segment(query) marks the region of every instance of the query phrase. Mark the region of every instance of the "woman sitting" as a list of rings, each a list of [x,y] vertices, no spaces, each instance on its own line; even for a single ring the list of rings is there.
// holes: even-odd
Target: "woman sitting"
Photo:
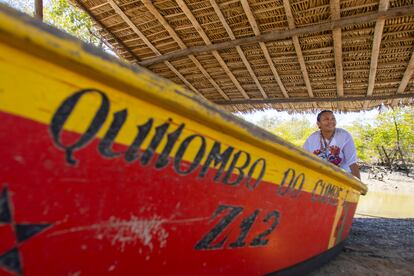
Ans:
[[[322,110],[317,116],[317,124],[320,130],[315,132],[308,137],[303,147],[306,150],[313,153],[321,158],[338,166],[360,179],[360,172],[357,163],[357,158],[355,146],[353,139],[350,133],[341,128],[336,128],[336,120],[332,111],[328,110]]]

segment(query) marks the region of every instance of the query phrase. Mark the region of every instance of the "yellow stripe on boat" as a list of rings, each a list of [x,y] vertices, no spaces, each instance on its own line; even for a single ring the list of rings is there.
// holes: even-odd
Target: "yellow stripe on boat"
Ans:
[[[341,197],[351,188],[348,200],[356,203],[359,193],[366,194],[366,187],[354,178],[333,166],[322,163],[314,156],[282,140],[243,122],[204,100],[191,94],[181,87],[157,76],[144,69],[129,66],[117,60],[109,60],[93,53],[91,49],[78,41],[66,37],[58,36],[51,30],[46,31],[6,15],[2,12],[0,16],[1,36],[1,78],[3,89],[27,92],[25,94],[15,93],[0,93],[0,110],[44,123],[50,123],[53,112],[65,97],[77,90],[87,88],[94,88],[106,92],[112,103],[112,112],[126,108],[133,111],[134,106],[143,106],[141,110],[134,110],[132,117],[136,120],[127,120],[125,129],[117,137],[117,143],[127,144],[133,139],[131,130],[148,114],[153,114],[156,121],[161,122],[170,117],[176,122],[185,122],[187,126],[186,130],[201,133],[209,137],[208,144],[217,141],[248,151],[253,155],[264,157],[271,166],[262,180],[279,184],[286,169],[294,167],[298,172],[302,172],[308,177],[303,190],[312,191],[315,182],[323,176],[323,180],[344,188]],[[98,95],[92,95],[83,101],[76,113],[81,115],[66,124],[65,129],[80,133],[86,128],[84,114],[88,114],[99,102]],[[24,75],[25,82],[21,82],[10,77],[16,75]],[[109,119],[98,135],[100,138],[109,126]]]

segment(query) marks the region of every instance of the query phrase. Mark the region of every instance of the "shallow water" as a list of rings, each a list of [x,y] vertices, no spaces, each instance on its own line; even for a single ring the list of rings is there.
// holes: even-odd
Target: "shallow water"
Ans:
[[[414,194],[412,193],[386,192],[376,191],[369,191],[366,196],[361,196],[358,204],[356,212],[357,216],[359,215],[379,217],[390,218],[414,218]]]

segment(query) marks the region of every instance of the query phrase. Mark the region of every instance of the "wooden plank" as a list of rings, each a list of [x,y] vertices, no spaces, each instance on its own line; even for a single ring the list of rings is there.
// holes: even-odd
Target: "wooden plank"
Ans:
[[[116,36],[105,26],[97,19],[96,15],[93,14],[84,4],[84,3],[78,0],[73,0],[75,1],[77,6],[83,10],[96,24],[100,29],[104,30],[105,34],[109,34],[110,38],[105,37],[105,39],[108,43],[109,40],[113,40],[116,42],[111,44],[117,44],[123,48],[127,53],[133,57],[135,61],[131,63],[137,64],[140,60],[140,58],[128,47],[127,47],[125,43]],[[119,54],[121,51],[114,46],[110,47],[109,47],[117,53]]]
[[[309,96],[309,97],[313,98],[314,97],[308,74],[302,52],[300,46],[299,40],[297,36],[294,36],[292,39],[298,58],[298,59],[302,73],[304,80]]]
[[[188,81],[173,65],[170,62],[166,61],[165,63],[169,69],[175,73],[185,84],[188,87],[194,92],[198,95],[202,97],[202,98],[206,98]]]
[[[298,37],[297,35],[293,35],[292,38],[294,46],[300,66],[303,77],[308,94],[310,98],[314,98],[306,66],[303,56]],[[287,18],[289,27],[289,29],[295,29],[295,25],[293,15],[290,6],[289,0],[283,0],[283,3]],[[312,101],[313,108],[317,108],[316,104]]]
[[[267,42],[291,38],[294,34],[298,36],[311,33],[318,33],[334,29],[335,28],[343,28],[358,24],[362,24],[371,22],[380,18],[385,19],[402,16],[407,16],[414,15],[414,6],[407,6],[405,7],[394,8],[386,11],[367,14],[356,16],[352,16],[328,22],[297,28],[291,30],[270,32],[257,36],[247,37],[225,42],[202,46],[193,47],[166,54],[162,56],[148,59],[139,63],[144,66],[162,62],[166,60],[176,59],[191,54],[198,54],[215,50],[220,50],[232,48],[239,46],[247,45],[262,42]]]
[[[163,26],[178,45],[182,49],[186,49],[187,47],[185,44],[170,25],[165,19],[159,12],[150,0],[142,0],[144,5],[149,11],[159,22]],[[189,55],[189,57],[196,66],[200,71],[213,86],[217,91],[224,99],[229,100],[228,96],[224,92],[210,75],[204,68],[201,64],[195,57],[194,55]],[[197,91],[196,94],[203,95]]]
[[[264,98],[268,98],[268,97],[259,81],[252,68],[243,51],[240,46],[237,46],[236,49],[243,62],[249,73],[251,77],[254,81],[259,90],[263,97]],[[210,3],[214,9],[220,21],[225,29],[231,40],[235,40],[236,39],[233,32],[230,27],[227,23],[219,7],[215,1],[216,0],[210,0]]]
[[[333,37],[334,51],[335,62],[336,78],[337,93],[338,97],[344,96],[343,75],[342,49],[342,35],[341,28],[335,28],[332,32]],[[331,20],[340,20],[340,4],[339,0],[331,0],[330,2]],[[343,103],[338,103],[339,109],[343,109]]]
[[[138,36],[146,45],[149,48],[153,51],[156,55],[161,56],[161,53],[156,48],[147,38],[135,25],[129,18],[120,8],[115,2],[114,0],[108,0],[108,1],[111,6],[116,12]]]
[[[378,63],[378,60],[383,30],[385,23],[385,19],[379,18],[376,22],[373,41],[372,51],[371,56],[370,71],[368,83],[367,96],[371,96],[373,93]],[[380,0],[379,7],[379,11],[382,12],[387,10],[389,5],[389,0]],[[365,101],[364,108],[367,108],[369,103]]]
[[[285,98],[289,98],[289,96],[284,85],[282,81],[272,60],[267,47],[264,42],[259,42],[260,47],[270,68],[275,79],[280,88],[282,93]],[[256,37],[260,36],[260,32],[256,21],[254,17],[248,2],[246,1],[248,0],[241,0],[241,3],[244,11],[247,17],[248,17],[249,23]],[[289,106],[292,108],[293,110],[293,106]]]
[[[199,23],[183,0],[177,0],[177,3],[181,9],[190,21],[201,37],[207,46],[212,44],[206,33],[204,31]],[[236,87],[245,99],[249,99],[250,98],[245,91],[233,74],[228,67],[218,52],[218,51],[213,50],[212,53],[223,69]]]
[[[230,99],[229,98],[220,87],[216,82],[210,75],[196,58],[192,55],[190,55],[189,58],[191,59],[193,63],[195,63],[197,67],[202,73],[209,81],[223,98],[228,99]]]
[[[149,48],[153,51],[156,55],[161,56],[161,53],[156,48],[148,39],[136,26],[129,18],[113,0],[108,0],[108,2],[115,11],[127,24],[138,36],[146,45]],[[168,61],[164,61],[165,65],[177,75],[186,85],[198,95],[203,95],[187,80],[186,80],[184,76],[178,72],[174,66]]]
[[[99,4],[95,6],[89,8],[90,11],[93,11],[94,10],[102,7],[109,4],[108,2],[104,2],[104,3]]]
[[[403,93],[405,90],[411,77],[414,70],[414,51],[413,51],[408,65],[405,71],[402,79],[398,88],[397,93]]]
[[[406,69],[402,78],[396,94],[399,94],[404,93],[405,90],[411,78],[414,71],[414,51],[413,51],[410,59]],[[396,99],[392,101],[392,104],[393,106],[398,104],[398,100]]]

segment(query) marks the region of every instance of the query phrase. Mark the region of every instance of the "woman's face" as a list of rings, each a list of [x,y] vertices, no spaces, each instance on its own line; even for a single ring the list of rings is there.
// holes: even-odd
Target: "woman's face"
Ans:
[[[334,115],[330,112],[326,112],[321,115],[320,120],[317,124],[320,130],[323,131],[334,131],[336,126],[336,120]]]

